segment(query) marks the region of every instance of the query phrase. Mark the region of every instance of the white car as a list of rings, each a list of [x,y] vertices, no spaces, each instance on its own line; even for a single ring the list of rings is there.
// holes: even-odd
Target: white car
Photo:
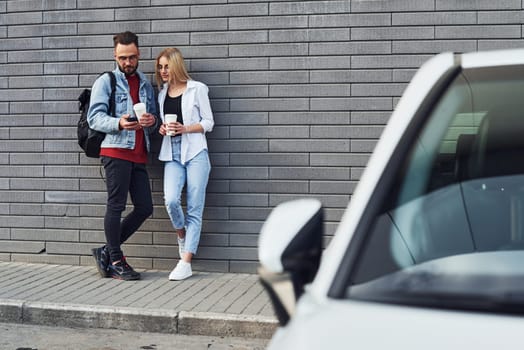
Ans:
[[[524,49],[460,54],[442,53],[427,61],[417,72],[400,100],[373,153],[337,230],[326,250],[322,252],[323,217],[321,204],[314,199],[288,202],[276,207],[263,225],[259,239],[260,278],[271,297],[280,325],[269,345],[269,349],[330,349],[519,349],[523,347],[524,311]]]

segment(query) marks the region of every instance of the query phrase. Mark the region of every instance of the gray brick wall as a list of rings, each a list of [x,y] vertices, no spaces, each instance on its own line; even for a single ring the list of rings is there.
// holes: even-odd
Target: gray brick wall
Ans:
[[[151,76],[154,56],[165,46],[178,46],[187,58],[188,68],[193,77],[208,84],[217,128],[208,137],[213,167],[208,192],[200,250],[194,268],[212,271],[255,272],[258,231],[272,207],[291,198],[318,197],[326,208],[326,243],[330,240],[388,117],[416,69],[432,55],[446,50],[459,52],[523,46],[523,0],[339,0],[317,1],[276,0],[131,0],[20,0],[0,2],[0,260],[72,264],[93,264],[88,250],[104,241],[103,224],[105,193],[98,160],[88,159],[79,152],[75,137],[78,116],[76,96],[103,71],[113,68],[111,35],[122,30],[132,30],[140,35],[142,55],[141,69]],[[154,214],[125,246],[125,252],[136,267],[172,269],[177,254],[174,237],[162,200],[162,165],[154,154],[149,165],[155,206]],[[159,139],[153,142],[158,153]]]

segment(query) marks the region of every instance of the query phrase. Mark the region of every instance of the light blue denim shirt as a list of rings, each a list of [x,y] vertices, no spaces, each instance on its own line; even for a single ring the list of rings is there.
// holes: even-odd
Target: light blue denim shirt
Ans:
[[[182,116],[184,125],[191,125],[199,123],[202,126],[204,133],[185,133],[181,135],[181,163],[184,164],[190,160],[207,147],[206,133],[212,131],[214,124],[213,116],[208,95],[208,87],[203,83],[193,80],[188,80],[186,90],[182,96]],[[172,149],[171,136],[164,136],[159,155],[159,160],[164,161],[172,161]],[[163,107],[169,85],[164,84],[163,89],[159,92],[158,99],[159,108],[162,121],[164,121]]]
[[[124,114],[133,114],[133,102],[129,92],[129,86],[125,75],[118,68],[113,71],[116,78],[115,105],[115,112],[116,116],[111,116],[109,109],[109,99],[111,92],[111,86],[109,74],[104,74],[97,78],[92,87],[90,103],[87,118],[89,126],[93,129],[106,133],[106,136],[101,145],[102,148],[118,148],[133,149],[135,145],[135,130],[119,130],[119,119]],[[158,117],[154,91],[151,84],[142,72],[136,71],[140,79],[139,96],[140,101],[146,104],[146,111]],[[147,150],[150,151],[150,136],[156,129],[160,120],[156,117],[156,123],[152,126],[144,129]]]

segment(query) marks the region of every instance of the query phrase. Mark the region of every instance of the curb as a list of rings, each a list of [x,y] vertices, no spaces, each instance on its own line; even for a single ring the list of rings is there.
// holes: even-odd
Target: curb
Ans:
[[[195,335],[218,336],[264,338],[269,339],[277,329],[278,323],[276,319],[264,316],[254,316],[231,314],[226,314],[202,312],[192,312],[180,311],[178,318],[178,334]]]
[[[235,337],[270,338],[277,328],[278,323],[275,319],[264,316],[254,316],[200,312],[191,312],[170,310],[150,309],[146,310],[137,308],[90,305],[66,304],[0,299],[0,318],[3,322],[65,327],[117,329],[144,332],[170,333],[175,334]]]
[[[23,317],[23,313],[22,313],[24,302],[16,300],[4,300],[0,299],[0,318],[3,322],[14,323],[22,323]]]

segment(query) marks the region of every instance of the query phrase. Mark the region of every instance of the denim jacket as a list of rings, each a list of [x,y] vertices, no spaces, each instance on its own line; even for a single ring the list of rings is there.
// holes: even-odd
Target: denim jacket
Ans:
[[[187,133],[181,134],[181,161],[183,165],[190,160],[204,149],[207,149],[207,140],[204,134],[213,130],[214,121],[209,99],[208,94],[208,87],[203,83],[193,80],[188,80],[186,90],[182,96],[182,116],[184,125],[190,125],[200,123],[204,130],[204,133]],[[172,161],[171,136],[164,136],[159,155],[159,160],[164,161]],[[158,99],[158,103],[162,120],[164,121],[163,107],[169,85],[164,84],[163,89],[159,92]]]
[[[104,74],[97,78],[92,87],[90,103],[87,118],[88,124],[92,129],[106,133],[106,136],[101,145],[102,148],[120,148],[133,149],[135,145],[135,130],[119,130],[119,123],[120,117],[124,114],[133,114],[133,102],[129,92],[129,86],[125,75],[118,68],[113,71],[116,78],[115,105],[115,112],[116,116],[111,116],[109,109],[109,99],[111,92],[111,86],[109,74]],[[145,103],[147,112],[156,116],[158,115],[153,87],[142,72],[136,71],[140,79],[139,94],[139,98],[141,102]],[[154,125],[144,129],[146,146],[149,153],[151,146],[150,135],[155,131],[158,126],[158,117]]]

